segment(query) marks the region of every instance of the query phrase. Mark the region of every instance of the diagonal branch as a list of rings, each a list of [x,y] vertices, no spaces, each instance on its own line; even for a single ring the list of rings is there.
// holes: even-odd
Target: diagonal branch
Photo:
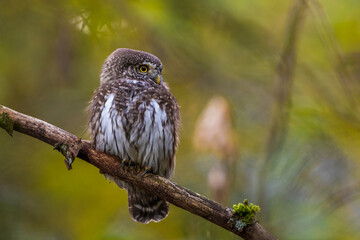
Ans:
[[[127,170],[123,170],[121,166],[121,162],[118,158],[94,150],[89,142],[80,139],[74,135],[46,122],[18,112],[6,107],[0,105],[0,127],[4,128],[8,133],[12,133],[12,130],[34,137],[55,147],[64,154],[64,149],[60,146],[67,146],[66,155],[73,155],[72,160],[76,157],[82,159],[100,169],[100,172],[108,174],[146,189],[159,196],[165,200],[183,209],[201,217],[245,239],[267,239],[272,240],[277,238],[263,228],[258,222],[239,228],[241,224],[234,216],[234,211],[185,188],[169,180],[153,174],[148,174],[143,177],[132,169]],[[67,163],[71,166],[71,161]]]

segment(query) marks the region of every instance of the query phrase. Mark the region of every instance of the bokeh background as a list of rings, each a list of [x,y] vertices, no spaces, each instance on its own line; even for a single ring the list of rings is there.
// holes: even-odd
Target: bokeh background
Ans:
[[[99,84],[99,73],[104,60],[115,48],[124,47],[148,51],[158,56],[164,63],[164,76],[181,106],[182,126],[174,181],[184,186],[229,206],[246,199],[261,206],[262,210],[258,217],[262,225],[281,239],[360,239],[360,2],[356,0],[287,1],[281,0],[265,1],[197,0],[168,1],[162,0],[109,0],[103,1],[67,0],[63,1],[17,0],[8,1],[0,0],[0,104],[49,122],[86,139],[88,138],[86,108],[94,90]],[[76,160],[71,171],[67,171],[61,154],[42,142],[17,133],[11,138],[1,129],[0,134],[0,239],[237,239],[237,237],[200,218],[173,206],[167,219],[159,223],[144,225],[131,221],[128,213],[126,193],[104,179],[96,168],[80,160]]]

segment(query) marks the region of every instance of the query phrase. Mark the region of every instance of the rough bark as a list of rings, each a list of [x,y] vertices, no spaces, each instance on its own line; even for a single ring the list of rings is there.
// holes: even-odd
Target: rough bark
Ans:
[[[89,142],[82,140],[74,135],[46,122],[18,112],[6,107],[0,105],[0,127],[4,128],[8,133],[12,133],[12,130],[31,136],[40,140],[53,146],[65,155],[68,168],[70,169],[72,161],[76,157],[82,159],[98,168],[100,172],[108,174],[147,189],[167,201],[174,205],[201,217],[245,239],[263,239],[270,240],[277,239],[257,222],[251,224],[239,229],[239,223],[234,216],[233,210],[185,188],[169,180],[153,174],[147,174],[143,176],[132,168],[123,170],[121,160],[115,157],[99,152],[95,151]]]

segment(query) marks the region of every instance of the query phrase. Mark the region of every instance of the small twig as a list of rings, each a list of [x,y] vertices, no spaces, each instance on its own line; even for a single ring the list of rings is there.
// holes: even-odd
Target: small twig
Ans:
[[[261,239],[272,240],[276,239],[273,235],[266,230],[257,222],[247,225],[239,230],[239,224],[232,209],[223,206],[218,203],[178,185],[170,180],[151,174],[147,174],[143,177],[133,169],[125,170],[121,167],[121,162],[118,158],[94,150],[94,149],[88,141],[84,141],[74,135],[46,122],[18,112],[0,105],[0,115],[5,113],[12,122],[13,130],[20,132],[38,139],[55,147],[66,143],[67,149],[63,154],[67,157],[70,145],[70,159],[74,154],[74,158],[67,163],[74,161],[76,154],[78,158],[82,159],[98,168],[101,173],[105,173],[146,189],[157,195],[167,201],[185,210],[202,217],[207,220],[245,239]]]

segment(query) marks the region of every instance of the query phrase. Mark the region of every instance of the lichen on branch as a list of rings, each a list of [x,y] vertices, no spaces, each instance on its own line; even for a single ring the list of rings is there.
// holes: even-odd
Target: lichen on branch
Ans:
[[[3,112],[0,116],[0,127],[4,129],[11,137],[13,133],[13,122],[9,117],[7,113]]]

